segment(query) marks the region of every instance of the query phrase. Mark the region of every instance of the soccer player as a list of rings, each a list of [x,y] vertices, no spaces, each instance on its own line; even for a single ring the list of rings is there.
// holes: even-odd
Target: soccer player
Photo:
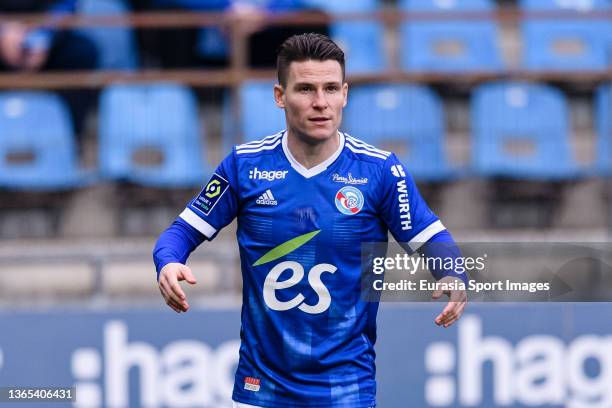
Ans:
[[[233,393],[234,407],[338,407],[367,408],[376,406],[374,351],[378,302],[365,302],[360,296],[361,242],[386,242],[389,230],[398,242],[408,242],[413,249],[426,242],[453,242],[442,223],[425,204],[408,172],[392,153],[378,149],[338,130],[349,91],[344,72],[344,53],[329,38],[315,33],[292,36],[281,45],[277,58],[278,84],[273,88],[276,105],[285,111],[287,129],[257,141],[236,146],[219,166],[200,194],[191,201],[173,224],[159,239],[154,252],[160,290],[168,305],[177,312],[185,312],[190,308],[178,281],[197,282],[192,272],[185,264],[188,254],[205,240],[212,240],[222,228],[238,217],[237,239],[239,244],[243,282],[243,300],[240,356]],[[459,318],[466,303],[464,291],[449,291],[451,301],[435,320],[436,324],[447,327]],[[466,278],[452,271],[433,271],[436,278],[449,280]]]

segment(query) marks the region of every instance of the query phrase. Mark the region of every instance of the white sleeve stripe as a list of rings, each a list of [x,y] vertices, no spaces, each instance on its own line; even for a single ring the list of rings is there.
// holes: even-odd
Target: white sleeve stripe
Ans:
[[[181,218],[208,238],[211,238],[217,231],[217,230],[201,218],[189,208],[185,208],[185,210],[178,216]]]
[[[346,137],[348,141],[352,142],[355,146],[363,149],[372,151],[383,155],[388,156],[392,153],[379,149],[362,141],[351,136],[347,135]]]
[[[425,243],[435,235],[440,232],[446,229],[439,219],[431,224],[418,234],[408,243],[410,248],[415,251],[421,247]]]
[[[243,143],[242,145],[252,145],[261,143],[267,140],[269,140],[278,137],[284,131],[280,131],[274,134],[268,135],[258,140],[255,140],[248,142]]]
[[[263,145],[257,148],[245,149],[236,150],[236,154],[251,153],[255,153],[261,151],[267,150],[271,150],[275,148],[280,144],[281,144],[281,139],[279,139],[271,145]]]
[[[380,154],[365,150],[362,150],[355,147],[349,143],[346,143],[346,147],[353,152],[379,158],[383,160],[387,160],[387,157]]]
[[[375,147],[349,135],[347,135],[347,140],[351,141],[355,146],[366,149],[367,150],[374,151],[384,155],[388,156],[392,153]]]
[[[236,149],[240,150],[241,149],[248,149],[260,147],[264,145],[269,144],[275,142],[278,138],[282,137],[282,132],[278,133],[278,134],[266,137],[264,139],[257,141],[246,143],[236,146]]]

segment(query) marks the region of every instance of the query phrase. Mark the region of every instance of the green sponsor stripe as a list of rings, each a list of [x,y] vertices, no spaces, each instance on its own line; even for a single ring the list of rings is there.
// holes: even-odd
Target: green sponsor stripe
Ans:
[[[305,244],[317,235],[321,230],[317,230],[312,232],[304,234],[283,243],[274,248],[265,254],[254,263],[253,266],[257,266],[273,261],[286,255]]]

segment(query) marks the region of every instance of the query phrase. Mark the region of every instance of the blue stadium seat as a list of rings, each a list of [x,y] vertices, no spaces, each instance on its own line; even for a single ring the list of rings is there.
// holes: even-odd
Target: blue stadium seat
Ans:
[[[63,101],[56,95],[44,92],[2,92],[0,96],[0,187],[11,189],[49,191],[70,189],[82,186],[93,180],[91,176],[79,169],[79,161],[69,112]]]
[[[403,68],[410,71],[443,72],[472,71],[496,71],[503,68],[503,64],[497,43],[498,33],[496,22],[491,20],[446,20],[444,21],[407,21],[401,24],[400,31],[402,47],[401,64]],[[472,11],[493,12],[494,6],[490,0],[400,0],[399,5],[402,10],[412,12],[459,12]]]
[[[611,62],[609,50],[612,42],[612,23],[604,19],[599,20],[589,19],[536,19],[525,19],[521,24],[523,51],[523,64],[525,68],[532,70],[606,70]],[[585,11],[599,11],[612,10],[612,3],[608,0],[521,0],[520,4],[522,9],[526,11],[566,10]]]
[[[597,91],[595,105],[596,113],[595,117],[597,122],[595,126],[598,134],[598,140],[597,149],[598,153],[597,166],[602,175],[612,176],[612,84],[604,84]]]
[[[202,159],[203,147],[200,141],[201,133],[198,116],[196,99],[189,89],[181,85],[161,83],[159,84],[125,85],[113,85],[104,90],[101,97],[99,125],[99,159],[102,175],[107,178],[129,181],[137,184],[160,187],[186,187],[200,185],[211,168]]]
[[[81,33],[91,39],[98,48],[99,56],[99,68],[104,69],[134,69],[138,67],[137,46],[132,28],[116,27],[98,27],[96,28],[85,28],[80,30]],[[123,0],[79,0],[77,4],[77,9],[80,14],[95,16],[98,15],[121,15],[127,12],[128,10]]]
[[[277,107],[275,103],[273,90],[274,82],[245,82],[241,89],[241,95],[242,125],[241,132],[245,141],[252,141],[270,135],[272,135],[285,128],[285,119],[284,110]]]
[[[480,174],[486,176],[541,180],[571,179],[580,175],[570,147],[569,135],[570,129],[567,101],[560,91],[546,85],[525,83],[499,82],[482,85],[475,89],[472,101],[472,107],[473,160],[476,171]]]
[[[351,87],[349,101],[345,109],[342,129],[355,137],[385,150],[393,151],[406,166],[415,178],[425,181],[442,181],[458,175],[457,169],[452,169],[447,160],[444,148],[444,118],[442,104],[438,96],[428,88],[420,85],[366,85]]]
[[[347,73],[354,74],[374,73],[387,68],[387,63],[384,51],[384,26],[376,22],[364,20],[360,21],[340,21],[332,22],[330,28],[330,36],[345,52]],[[376,12],[381,8],[379,0],[304,0],[307,5],[317,7],[333,16],[334,14],[351,13]]]
[[[237,122],[233,111],[229,91],[226,95],[223,106],[223,128],[224,148],[228,153],[233,144],[261,139],[285,129],[285,121],[284,110],[277,107],[274,100],[273,88],[275,81],[247,81],[242,86],[240,92],[240,108],[242,115],[241,123]]]

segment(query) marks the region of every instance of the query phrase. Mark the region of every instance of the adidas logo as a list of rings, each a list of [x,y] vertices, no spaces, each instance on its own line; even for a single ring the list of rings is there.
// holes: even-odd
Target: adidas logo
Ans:
[[[259,197],[256,201],[257,204],[264,205],[269,205],[276,206],[278,203],[275,199],[270,189],[267,189],[263,194],[259,196]]]

